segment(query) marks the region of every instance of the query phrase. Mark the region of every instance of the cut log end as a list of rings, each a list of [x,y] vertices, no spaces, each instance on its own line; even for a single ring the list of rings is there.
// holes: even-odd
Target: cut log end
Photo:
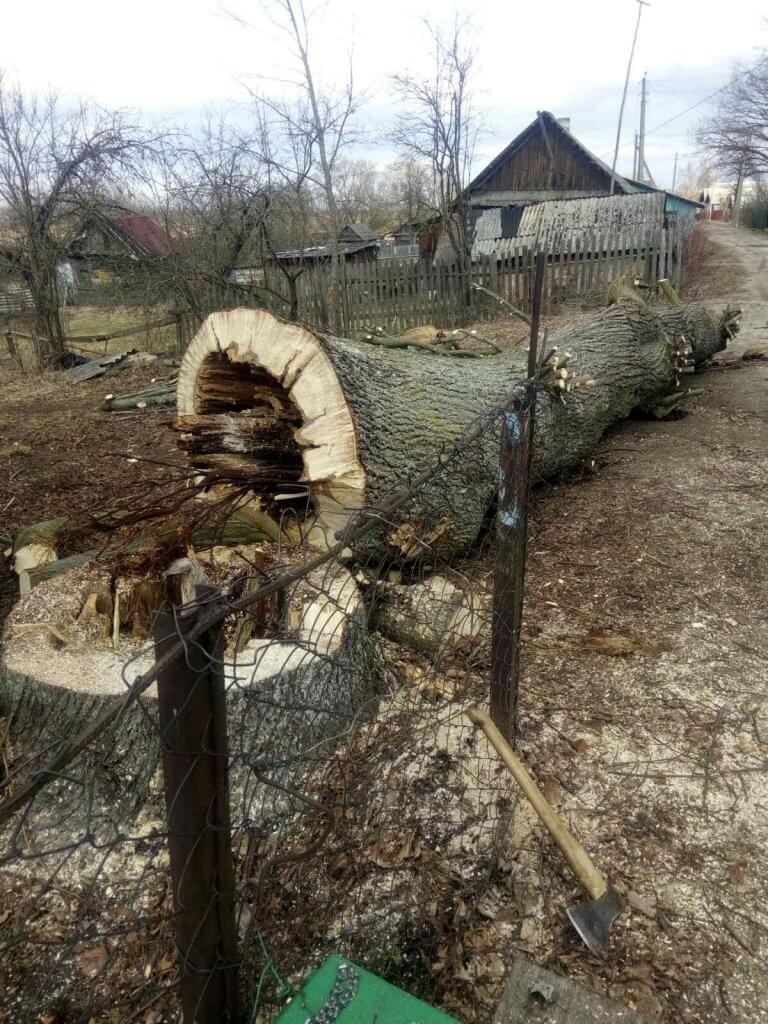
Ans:
[[[177,397],[179,439],[194,467],[219,480],[227,479],[249,487],[267,509],[281,511],[290,507],[302,515],[308,510],[306,495],[309,488],[317,529],[313,539],[332,543],[334,534],[347,523],[348,511],[364,505],[365,473],[359,457],[354,422],[343,391],[320,338],[305,328],[284,322],[262,310],[234,310],[211,315],[188,347],[180,369]]]

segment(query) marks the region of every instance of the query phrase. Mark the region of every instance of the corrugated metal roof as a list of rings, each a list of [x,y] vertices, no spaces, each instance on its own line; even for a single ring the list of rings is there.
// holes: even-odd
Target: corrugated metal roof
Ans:
[[[595,233],[639,232],[642,236],[657,231],[663,224],[665,196],[662,192],[619,196],[545,202],[529,205],[523,211],[517,234],[512,237],[503,237],[503,221],[499,208],[481,211],[473,241],[472,256],[509,254],[519,245],[534,245],[539,249],[555,251],[561,246],[581,242],[588,235]],[[494,238],[491,233],[498,223],[500,234]]]
[[[332,250],[328,244],[279,251],[274,254],[273,258],[280,260],[311,259],[319,259],[330,257]],[[338,253],[342,255],[351,255],[368,248],[378,247],[379,242],[374,240],[338,244]]]
[[[170,238],[165,230],[148,216],[137,214],[128,214],[118,218],[117,224],[130,239],[142,247],[152,256],[163,257],[169,256],[173,250]]]

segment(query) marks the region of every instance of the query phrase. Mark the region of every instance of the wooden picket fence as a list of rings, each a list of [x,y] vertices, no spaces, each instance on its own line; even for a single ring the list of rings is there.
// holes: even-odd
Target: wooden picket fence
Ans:
[[[343,267],[335,295],[327,266],[308,265],[297,279],[298,320],[320,329],[334,331],[338,321],[343,325],[341,332],[351,337],[377,329],[393,335],[423,324],[453,328],[506,315],[501,305],[475,286],[479,286],[526,311],[530,311],[537,246],[507,240],[505,252],[477,257],[466,271],[451,263],[391,259]],[[637,277],[651,283],[665,277],[678,289],[681,281],[681,233],[677,226],[653,229],[641,226],[619,234],[585,230],[549,244],[544,282],[543,309],[550,314],[567,307],[588,308],[604,304],[610,283],[621,276]],[[278,315],[289,316],[290,306],[285,276],[275,267],[267,269],[263,287],[215,289],[199,297],[202,311],[248,306],[266,307]],[[199,327],[199,319],[186,312],[179,315],[178,345],[181,352]]]
[[[351,336],[376,327],[393,334],[422,324],[455,327],[504,315],[498,304],[474,286],[479,285],[523,309],[529,311],[537,247],[509,242],[504,253],[477,257],[468,271],[449,263],[393,259],[343,267],[337,296],[344,333]],[[545,312],[554,312],[570,304],[586,308],[604,303],[609,284],[621,275],[636,276],[650,283],[665,277],[676,287],[680,286],[681,248],[678,230],[673,227],[650,232],[642,228],[618,236],[586,231],[555,246],[547,255],[543,302]],[[334,326],[333,293],[327,267],[309,266],[296,280],[300,320],[329,330]],[[275,313],[287,315],[288,299],[283,276],[273,269],[269,274],[266,303]]]

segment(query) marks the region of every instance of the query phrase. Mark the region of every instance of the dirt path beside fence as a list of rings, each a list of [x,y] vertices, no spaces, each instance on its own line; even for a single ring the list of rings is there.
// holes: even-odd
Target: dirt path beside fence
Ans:
[[[567,945],[558,927],[564,906],[577,895],[557,855],[536,827],[531,834],[542,865],[518,949],[541,962],[555,964],[664,1022],[756,1022],[768,1020],[768,914],[763,912],[768,896],[768,647],[765,636],[768,578],[765,539],[768,528],[768,362],[736,362],[745,347],[768,339],[765,273],[768,239],[714,224],[709,230],[724,268],[742,264],[740,291],[718,297],[745,307],[745,330],[731,354],[694,381],[704,390],[685,419],[663,423],[627,421],[602,442],[597,473],[579,484],[543,485],[535,502],[527,611],[526,674],[521,746],[534,770],[547,779],[561,811],[610,876],[632,894],[633,906],[616,933],[614,953],[602,963]]]

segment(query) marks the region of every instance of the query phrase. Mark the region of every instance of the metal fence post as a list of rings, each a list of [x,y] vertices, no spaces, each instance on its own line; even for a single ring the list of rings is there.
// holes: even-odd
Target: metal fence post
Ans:
[[[175,939],[180,965],[183,1024],[236,1024],[238,1017],[237,936],[234,899],[234,876],[230,829],[225,689],[222,668],[223,635],[219,626],[186,645],[186,651],[158,675],[157,684],[167,816],[168,842],[174,906]],[[155,651],[158,658],[187,634],[197,619],[196,609],[185,613],[180,608],[159,613],[154,627]]]
[[[519,681],[519,644],[524,594],[531,464],[535,415],[536,386],[529,384],[522,399],[505,412],[502,423],[497,523],[496,527],[498,551],[495,570],[491,658],[490,713],[494,722],[508,741],[513,742],[516,736]],[[533,379],[537,366],[537,349],[544,277],[547,255],[539,251],[536,258],[528,366],[528,377]]]

